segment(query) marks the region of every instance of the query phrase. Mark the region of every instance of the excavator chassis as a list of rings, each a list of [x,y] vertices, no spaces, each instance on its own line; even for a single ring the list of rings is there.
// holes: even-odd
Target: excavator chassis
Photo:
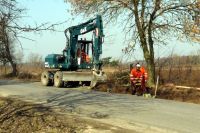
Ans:
[[[97,83],[105,82],[107,79],[107,77],[105,73],[104,72],[88,71],[44,71],[41,76],[41,81],[44,86],[49,86],[53,85],[57,87],[62,87],[66,85],[66,84],[70,85],[69,84],[77,86],[81,84],[82,85],[90,86],[90,88],[94,88]]]

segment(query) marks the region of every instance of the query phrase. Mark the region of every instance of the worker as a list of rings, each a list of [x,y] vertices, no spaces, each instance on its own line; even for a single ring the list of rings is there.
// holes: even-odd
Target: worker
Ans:
[[[90,63],[90,58],[88,54],[86,54],[86,63]]]
[[[140,89],[142,90],[139,90],[143,92],[141,93],[146,93],[146,89],[145,84],[147,81],[147,73],[144,67],[141,67],[141,66],[138,62],[132,70],[131,69],[130,78],[131,85],[132,91],[133,96],[138,90],[135,89],[139,89],[137,87],[138,85]]]
[[[85,62],[86,62],[86,55],[87,55],[83,49],[81,52],[81,59],[82,63]]]
[[[90,63],[90,58],[88,54],[82,50],[81,54],[82,58],[81,56],[82,60],[82,64],[83,62]]]

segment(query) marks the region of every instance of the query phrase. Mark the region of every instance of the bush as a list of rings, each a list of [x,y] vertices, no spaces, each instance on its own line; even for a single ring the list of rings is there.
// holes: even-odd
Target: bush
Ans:
[[[35,74],[26,72],[22,72],[20,73],[19,73],[17,77],[18,79],[29,80],[34,80],[32,79],[36,80],[39,80],[40,78],[40,74]]]

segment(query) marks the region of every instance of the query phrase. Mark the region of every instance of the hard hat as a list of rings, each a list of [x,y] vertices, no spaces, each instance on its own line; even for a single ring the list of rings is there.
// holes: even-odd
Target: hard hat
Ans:
[[[141,67],[141,65],[140,64],[136,64],[136,67]]]

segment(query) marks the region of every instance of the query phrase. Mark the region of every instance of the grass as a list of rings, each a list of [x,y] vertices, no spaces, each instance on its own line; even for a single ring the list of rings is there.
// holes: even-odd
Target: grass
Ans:
[[[9,66],[5,67],[2,67],[1,65],[0,70],[0,78],[5,79],[13,79],[13,78],[17,79],[24,80],[39,81],[40,79],[41,73],[42,73],[44,69],[42,67],[38,66],[39,67],[35,66],[21,65],[19,65],[17,69],[18,70],[18,74],[17,76],[13,76],[11,73],[12,71],[10,70],[12,70]]]
[[[180,68],[174,68],[170,70],[170,68],[166,68],[160,71],[162,72],[159,73],[160,79],[160,84],[172,83],[178,85],[190,86],[195,87],[199,87],[200,85],[199,79],[200,77],[200,69],[196,69],[198,68],[194,67],[195,68],[191,67],[187,68],[183,67],[178,67]]]

